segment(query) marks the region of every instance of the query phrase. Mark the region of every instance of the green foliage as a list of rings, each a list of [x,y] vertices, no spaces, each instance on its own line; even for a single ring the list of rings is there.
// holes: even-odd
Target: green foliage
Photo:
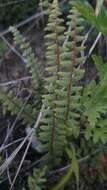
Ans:
[[[106,90],[105,90],[107,86],[106,82],[107,78],[107,76],[105,76],[103,80],[99,82],[101,83],[98,85],[97,85],[94,83],[90,84],[91,86],[91,91],[87,98],[88,99],[85,99],[84,105],[86,109],[85,114],[86,114],[91,125],[93,127],[95,126],[97,121],[101,116],[101,114],[105,114],[106,112],[107,106],[106,108],[106,103],[107,99],[105,98],[107,98],[106,94]],[[99,87],[100,84],[100,89]],[[94,104],[94,108],[93,106]]]
[[[65,37],[69,37],[67,44],[63,48],[62,43],[64,42],[64,38],[63,34],[64,30],[63,23],[63,19],[59,17],[61,17],[60,9],[59,9],[57,0],[53,0],[52,9],[49,16],[49,21],[46,29],[47,35],[45,36],[46,40],[47,52],[46,51],[47,59],[47,70],[49,74],[46,80],[46,84],[47,94],[43,96],[43,103],[45,107],[44,112],[44,117],[42,121],[40,136],[41,141],[43,141],[43,147],[44,151],[48,151],[50,159],[57,163],[62,156],[64,152],[65,148],[69,142],[68,139],[69,137],[71,140],[72,135],[76,137],[79,135],[79,123],[78,123],[80,115],[80,105],[79,100],[80,102],[81,86],[77,86],[77,81],[81,79],[83,75],[84,71],[78,68],[84,59],[84,57],[80,57],[80,51],[83,51],[83,47],[80,46],[83,37],[79,35],[82,33],[83,27],[80,26],[82,20],[77,12],[75,8],[70,11],[68,25],[72,22],[72,28],[70,32],[65,32]]]
[[[43,152],[47,153],[45,159],[48,164],[48,172],[50,168],[54,169],[64,163],[69,158],[71,162],[70,167],[66,174],[61,179],[56,186],[51,189],[56,190],[62,189],[65,187],[74,173],[76,179],[77,189],[79,188],[79,169],[77,159],[77,152],[79,157],[81,157],[82,147],[78,152],[78,145],[81,141],[94,144],[107,143],[107,116],[106,118],[107,110],[107,66],[99,56],[92,56],[95,63],[99,80],[97,83],[94,79],[90,83],[82,85],[81,80],[84,76],[85,71],[83,65],[85,57],[84,56],[84,48],[83,44],[84,36],[84,19],[77,10],[75,6],[80,10],[87,19],[93,25],[104,34],[106,34],[106,27],[105,20],[107,16],[104,7],[101,8],[98,18],[96,16],[92,7],[88,3],[79,1],[78,3],[70,4],[71,9],[70,9],[66,24],[66,28],[64,22],[59,5],[57,0],[54,0],[52,4],[49,8],[50,9],[47,27],[45,28],[46,56],[47,65],[46,66],[46,77],[44,77],[38,64],[38,60],[35,57],[30,45],[17,29],[13,27],[9,29],[13,32],[14,40],[18,47],[21,51],[23,56],[27,63],[27,66],[33,78],[34,94],[36,100],[40,106],[35,108],[34,106],[27,104],[21,117],[26,125],[30,124],[31,126],[33,121],[34,123],[36,113],[40,110],[40,107],[43,102],[43,114],[38,132],[38,136],[42,143],[42,148]],[[38,190],[45,189],[45,172],[38,169],[33,172],[33,176],[28,178],[29,190]],[[13,105],[12,97],[1,91],[0,92],[0,99],[12,114],[17,114],[22,107],[22,102],[18,98]],[[70,149],[72,142],[75,146]],[[104,25],[102,25],[102,17],[104,20]],[[45,85],[43,84],[45,79]],[[30,117],[27,117],[28,113]]]
[[[52,190],[59,190],[65,188],[65,187],[69,181],[72,175],[75,174],[77,187],[77,190],[79,190],[79,169],[78,162],[77,162],[75,150],[73,146],[72,145],[72,150],[68,149],[68,148],[66,149],[68,156],[71,161],[71,163],[70,167],[65,175],[59,180],[58,184],[54,185],[56,186],[51,189]]]
[[[104,63],[102,57],[98,56],[94,56],[96,55],[92,56],[93,59],[96,66],[98,73],[99,78],[100,76],[100,80],[103,80],[105,73],[106,75],[107,69],[107,64]]]
[[[62,13],[67,14],[69,13],[70,7],[69,3],[64,3],[60,4],[60,6]]]
[[[22,120],[23,124],[25,124],[30,127],[33,125],[31,124],[34,124],[37,113],[36,108],[33,108],[32,105],[27,103],[28,104],[24,104],[22,100],[22,99],[19,98],[15,96],[14,95],[12,91],[8,92],[7,90],[0,89],[0,103],[1,101],[3,105],[5,110],[7,111],[7,110],[13,115],[17,115],[22,110],[21,114],[20,115],[20,119]]]
[[[104,144],[106,141],[106,132],[107,134],[106,126],[106,122],[107,104],[106,106],[107,98],[107,90],[106,92],[107,86],[107,82],[106,84],[107,78],[107,65],[103,63],[103,62],[102,58],[97,56],[93,56],[98,72],[99,79],[99,83],[97,85],[95,81],[93,81],[86,87],[85,88],[83,95],[83,100],[81,101],[85,102],[83,104],[85,107],[85,111],[84,113],[87,117],[90,124],[90,126],[86,131],[86,138],[94,137],[93,138],[95,143],[96,142],[102,141]]]
[[[7,110],[13,115],[17,115],[20,111],[23,108],[22,114],[21,115],[19,119],[22,119],[24,124],[25,124],[28,126],[32,126],[32,124],[34,124],[36,118],[41,106],[41,102],[42,94],[44,90],[43,83],[44,83],[43,74],[41,70],[39,64],[38,66],[37,60],[35,57],[35,55],[31,47],[30,46],[29,42],[26,41],[26,40],[15,27],[10,27],[10,29],[13,33],[14,37],[14,42],[16,43],[23,53],[23,58],[25,59],[27,68],[28,68],[32,76],[32,82],[33,86],[32,93],[34,93],[34,101],[33,101],[36,106],[36,107],[28,103],[25,105],[24,105],[23,100],[23,99],[16,97],[13,96],[15,95],[13,91],[9,91],[3,90],[3,88],[0,89],[0,101],[6,109]],[[24,109],[23,107],[24,106]]]
[[[98,10],[100,10],[104,2],[104,0],[98,0],[96,5]]]
[[[60,105],[56,104],[59,98],[57,94],[57,88],[58,90],[59,86],[57,83],[59,79],[60,63],[60,58],[61,44],[64,38],[62,32],[64,32],[64,28],[62,25],[64,20],[58,17],[61,15],[58,5],[58,1],[54,1],[52,5],[52,8],[51,13],[49,16],[49,21],[46,30],[47,34],[45,38],[46,38],[47,51],[46,53],[48,66],[46,70],[49,72],[50,78],[49,75],[46,79],[46,84],[47,94],[43,96],[43,102],[45,106],[44,113],[44,119],[43,117],[42,123],[43,123],[41,127],[42,132],[40,134],[40,139],[44,142],[45,142],[44,146],[44,150],[47,151],[48,149],[50,156],[50,157],[54,158],[54,156],[56,156],[62,153],[62,147],[64,146],[61,142],[63,141],[64,145],[66,143],[65,136],[65,126],[63,123],[61,118],[58,118],[57,112],[57,108],[61,109],[60,108]],[[58,123],[59,119],[60,120],[59,127],[57,127]],[[57,150],[55,152],[55,150],[56,145],[57,146]]]
[[[35,97],[36,101],[40,102],[41,100],[41,96],[43,92],[43,86],[44,82],[43,77],[43,71],[41,69],[37,59],[35,56],[35,55],[31,47],[29,42],[26,41],[26,40],[21,34],[15,27],[10,27],[10,31],[13,33],[14,39],[15,44],[19,46],[19,48],[22,52],[22,54],[26,62],[26,66],[29,70],[30,74],[31,73],[33,81],[33,85],[35,92],[36,90]]]
[[[88,22],[94,26],[101,32],[103,33],[101,34],[107,35],[107,29],[106,25],[107,17],[107,13],[106,9],[102,4],[101,2],[101,6],[102,5],[100,9],[100,13],[99,13],[98,17],[96,17],[95,12],[91,5],[86,1],[77,0],[75,3],[76,8],[77,8],[82,15],[86,18]]]
[[[106,141],[106,136],[107,132],[106,127],[106,121],[107,105],[106,107],[107,97],[106,89],[107,87],[106,83],[107,77],[107,67],[105,63],[104,65],[102,58],[97,56],[93,56],[93,59],[95,63],[98,73],[97,75],[99,76],[99,82],[97,85],[95,81],[91,81],[91,83],[84,88],[84,91],[82,99],[82,103],[85,109],[84,112],[85,117],[87,117],[89,123],[87,125],[86,132],[85,130],[85,135],[86,139],[94,138],[93,139],[94,143],[102,142],[105,143]],[[102,34],[107,35],[107,29],[106,24],[107,16],[107,12],[104,6],[103,5],[103,1],[98,1],[97,7],[99,10],[99,15],[96,17],[94,9],[91,6],[87,1],[83,1],[79,0],[74,3],[79,12],[86,18],[88,22],[92,24],[95,28],[99,30]]]
[[[28,177],[28,182],[29,190],[43,190],[45,186],[46,180],[45,173],[46,175],[46,167],[42,168],[44,169],[36,169],[33,171],[33,175]]]
[[[0,19],[0,23],[4,24],[10,26],[8,25],[15,24],[17,22],[18,22],[27,18],[31,15],[37,12],[36,11],[36,10],[39,0],[26,0],[22,2],[21,1],[16,3],[15,4],[16,0],[8,1],[9,0],[4,0],[1,2],[0,0],[0,12],[1,14]],[[13,2],[13,4],[10,4],[9,6],[9,2]]]
[[[95,12],[92,6],[86,1],[77,0],[75,3],[76,8],[82,13],[85,18],[87,18],[88,21],[91,21],[91,24],[95,25],[97,23],[97,19],[95,13]]]
[[[75,8],[71,8],[68,18],[69,19],[67,23],[69,27],[72,21],[71,32],[65,32],[65,39],[68,36],[68,40],[65,46],[62,46],[64,40],[64,36],[62,34],[64,31],[64,27],[62,27],[63,20],[59,18],[61,14],[56,0],[53,3],[51,12],[49,16],[49,21],[47,27],[45,31],[47,32],[46,39],[47,53],[46,51],[47,59],[47,66],[48,76],[46,79],[46,84],[47,94],[43,96],[43,103],[45,107],[44,112],[44,117],[42,121],[40,136],[40,140],[43,141],[43,150],[49,153],[50,160],[54,159],[52,163],[61,158],[64,153],[66,148],[71,141],[72,137],[78,138],[79,134],[79,130],[81,127],[84,128],[84,137],[88,140],[91,138],[93,138],[94,143],[99,143],[101,140],[104,144],[106,141],[106,128],[102,121],[106,118],[107,104],[106,106],[107,98],[107,92],[106,94],[107,83],[106,85],[107,77],[106,66],[99,62],[102,62],[101,58],[93,57],[95,61],[100,79],[98,85],[95,81],[91,81],[88,85],[83,86],[79,85],[79,80],[81,80],[84,75],[84,70],[80,68],[82,68],[82,64],[84,60],[83,54],[80,52],[84,51],[84,47],[81,46],[81,42],[85,38],[82,36],[83,28],[82,24],[83,20],[80,15]],[[93,10],[93,16],[96,20],[96,17]],[[92,7],[90,6],[90,15],[92,11]]]
[[[41,10],[45,12],[44,14],[48,15],[49,13],[50,8],[51,6],[51,2],[48,0],[40,0],[39,5],[41,9]]]

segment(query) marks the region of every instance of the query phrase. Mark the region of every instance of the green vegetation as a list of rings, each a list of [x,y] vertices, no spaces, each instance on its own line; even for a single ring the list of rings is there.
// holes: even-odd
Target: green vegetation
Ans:
[[[27,18],[31,15],[36,13],[36,12],[38,5],[39,1],[37,0],[26,0],[21,2],[20,0],[19,1],[18,3],[18,0],[16,4],[16,0],[12,0],[13,4],[9,3],[10,2],[12,1],[4,0],[1,2],[0,0],[0,23],[4,25],[8,25],[9,26],[10,24],[14,24]]]
[[[70,2],[69,7],[69,12],[65,21],[63,18],[62,13],[58,0],[54,0],[51,4],[43,4],[49,6],[47,17],[48,17],[48,22],[45,28],[45,33],[44,38],[45,42],[46,68],[44,72],[39,64],[38,58],[35,55],[29,43],[15,27],[10,27],[15,45],[17,46],[26,62],[26,65],[32,77],[32,91],[33,97],[32,101],[25,104],[24,109],[23,107],[23,99],[19,98],[12,89],[8,95],[8,89],[0,88],[0,101],[5,111],[12,115],[17,115],[22,108],[23,108],[23,111],[19,119],[25,127],[30,127],[32,128],[37,124],[35,132],[37,138],[41,144],[41,152],[39,166],[33,169],[33,174],[29,175],[27,183],[24,188],[27,190],[73,190],[81,188],[84,178],[89,178],[87,173],[88,167],[93,168],[91,176],[101,182],[107,180],[104,164],[107,163],[107,158],[104,149],[107,143],[107,66],[102,57],[97,54],[90,57],[96,69],[97,76],[91,79],[89,82],[85,83],[86,70],[84,64],[87,60],[86,53],[86,48],[84,42],[84,35],[87,29],[87,22],[91,24],[97,31],[102,33],[106,38],[107,34],[107,11],[101,2],[99,9],[99,15],[95,16],[95,11],[88,2],[79,0],[75,2]],[[92,157],[92,162],[87,164],[85,163]],[[59,176],[55,178],[55,182],[53,179],[56,174]],[[82,163],[84,163],[82,168]]]

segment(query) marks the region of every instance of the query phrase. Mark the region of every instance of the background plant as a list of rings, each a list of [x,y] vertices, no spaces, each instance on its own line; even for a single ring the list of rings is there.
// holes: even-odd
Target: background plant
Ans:
[[[11,4],[8,3],[12,1],[4,0],[0,2],[0,10],[1,14],[0,19],[0,23],[4,25],[4,24],[8,26],[11,24],[14,24],[24,19],[29,17],[31,15],[35,13],[36,13],[37,6],[39,1],[37,0],[36,1],[34,0],[28,1],[30,0],[14,3],[15,2],[17,1],[13,0],[13,3],[14,4],[9,3]],[[8,10],[12,9],[11,10],[11,11]],[[20,11],[20,15],[19,13]]]

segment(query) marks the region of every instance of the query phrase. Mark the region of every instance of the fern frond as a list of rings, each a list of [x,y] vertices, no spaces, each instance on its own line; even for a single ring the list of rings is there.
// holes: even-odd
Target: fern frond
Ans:
[[[46,179],[45,175],[46,171],[46,167],[42,168],[44,169],[36,169],[33,171],[33,175],[28,177],[28,180],[29,190],[43,190],[44,188],[45,182],[46,184]]]
[[[102,80],[104,77],[107,71],[107,64],[103,62],[103,61],[102,57],[94,55],[95,56],[92,56],[93,59],[96,67],[99,79],[100,80]]]
[[[83,97],[85,97],[84,102],[85,110],[85,114],[87,117],[90,124],[92,128],[95,127],[96,124],[98,120],[99,119],[103,116],[102,115],[106,113],[107,111],[107,104],[106,106],[107,98],[107,91],[106,93],[107,85],[107,72],[104,77],[99,83],[98,85],[94,82],[87,87],[85,88],[88,90],[84,91],[84,93]],[[87,92],[87,96],[85,95],[86,91],[88,91],[89,88],[90,92],[88,94]],[[90,87],[91,85],[91,89],[90,91]]]
[[[62,65],[61,80],[60,85],[62,85],[62,88],[63,90],[61,94],[62,97],[65,102],[63,108],[65,110],[64,112],[65,118],[65,122],[67,126],[70,133],[68,134],[73,134],[74,136],[78,136],[79,132],[79,123],[81,107],[80,108],[81,104],[80,103],[82,86],[78,84],[78,81],[82,78],[84,74],[84,70],[81,67],[82,64],[85,58],[81,56],[81,51],[85,50],[84,49],[84,47],[81,47],[81,44],[83,39],[83,35],[82,35],[84,27],[82,27],[82,22],[83,20],[77,10],[73,7],[70,11],[70,13],[68,17],[69,21],[67,22],[68,26],[72,23],[71,31],[65,33],[68,35],[69,39],[66,45],[63,49],[62,58],[61,67]],[[77,135],[74,135],[75,133],[77,130]],[[64,89],[63,87],[64,85]]]
[[[49,13],[51,6],[51,2],[50,4],[49,0],[40,0],[40,4],[39,2],[40,8],[42,8],[42,11],[44,11],[44,14],[49,15]]]
[[[106,136],[107,132],[105,123],[106,123],[107,106],[106,102],[107,104],[107,67],[106,65],[101,58],[101,57],[94,56],[93,58],[95,62],[97,69],[99,78],[99,82],[97,84],[95,81],[91,81],[84,89],[84,91],[82,99],[82,103],[84,107],[84,114],[87,119],[89,123],[89,127],[85,129],[85,137],[88,139],[93,138],[93,140],[96,144],[97,143],[101,141],[104,142],[102,143],[106,142]]]
[[[38,101],[41,100],[41,96],[43,93],[44,86],[43,88],[44,82],[43,77],[43,73],[40,68],[40,64],[39,66],[38,61],[31,47],[29,42],[27,41],[26,41],[25,37],[22,36],[19,30],[16,30],[18,29],[14,27],[10,27],[10,30],[13,34],[15,44],[18,45],[22,52],[24,59],[25,57],[26,63],[27,61],[26,67],[28,67],[30,73],[31,73],[33,80],[33,86],[36,92],[35,91],[36,98]]]
[[[88,140],[92,139],[95,144],[97,143],[101,143],[105,144],[107,141],[107,126],[106,128],[107,124],[107,120],[102,118],[103,119],[98,120],[98,122],[97,122],[95,127],[91,128],[93,127],[88,127],[85,131],[85,138]]]
[[[47,44],[47,57],[48,67],[47,65],[48,76],[46,79],[46,84],[47,94],[43,96],[43,102],[45,106],[44,114],[43,123],[41,127],[40,138],[43,142],[44,150],[49,152],[50,157],[55,158],[61,158],[67,145],[67,137],[73,135],[77,137],[79,133],[79,125],[78,123],[80,115],[80,108],[81,86],[78,85],[78,82],[83,76],[84,71],[80,67],[81,64],[85,57],[81,58],[80,51],[83,51],[83,46],[81,49],[81,42],[83,38],[80,35],[83,29],[80,25],[80,21],[79,16],[76,10],[71,11],[71,14],[69,15],[70,23],[72,19],[72,31],[71,31],[65,35],[69,35],[69,40],[66,45],[66,47],[62,47],[62,43],[64,39],[63,31],[64,33],[63,20],[60,18],[61,14],[59,9],[57,0],[54,0],[49,18],[49,21],[46,30],[48,33],[46,36]]]
[[[54,0],[52,5],[52,9],[49,16],[49,21],[47,26],[45,30],[47,33],[46,38],[45,36],[46,41],[47,51],[46,53],[47,57],[47,67],[48,75],[46,79],[46,84],[47,94],[43,96],[43,102],[45,106],[44,113],[44,117],[42,121],[41,131],[40,134],[40,138],[44,143],[43,147],[45,151],[48,151],[49,155],[49,157],[53,159],[54,161],[54,157],[60,158],[62,154],[63,147],[65,146],[66,142],[65,134],[66,134],[65,126],[62,118],[57,114],[59,112],[56,110],[60,109],[60,106],[56,103],[60,101],[59,96],[56,91],[59,90],[59,86],[58,82],[60,79],[61,61],[61,46],[64,39],[63,33],[64,31],[63,23],[63,19],[59,17],[61,16],[61,14],[57,0]]]
[[[16,45],[18,45],[23,53],[23,57],[25,58],[27,63],[26,65],[29,69],[31,74],[32,74],[34,91],[34,100],[36,103],[36,108],[32,108],[34,107],[30,104],[28,102],[24,107],[23,111],[20,117],[20,119],[22,119],[24,124],[30,125],[31,127],[34,122],[36,118],[38,110],[39,111],[41,104],[41,97],[43,93],[44,89],[44,81],[43,76],[39,64],[38,64],[32,49],[30,46],[29,42],[26,41],[26,40],[21,34],[15,27],[10,27],[10,31],[12,31]],[[0,92],[0,100],[6,109],[12,113],[10,114],[17,115],[23,106],[23,102],[20,98],[16,97],[15,98],[11,91],[8,93],[1,89]]]
[[[23,101],[21,99],[14,96],[13,92],[9,91],[11,92],[7,92],[6,90],[0,89],[0,101],[3,105],[7,112],[8,111],[13,115],[17,115],[22,109],[21,115],[20,113],[20,117],[19,119],[23,121],[23,124],[25,124],[30,127],[33,125],[31,124],[34,124],[36,116],[37,116],[37,112],[35,108],[33,108],[31,104],[28,104],[28,103],[24,105]]]

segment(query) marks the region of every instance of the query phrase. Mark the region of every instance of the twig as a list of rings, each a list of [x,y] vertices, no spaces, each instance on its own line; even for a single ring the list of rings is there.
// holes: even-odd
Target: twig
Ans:
[[[84,64],[91,55],[97,44],[102,34],[103,33],[99,32],[96,38],[96,39],[90,49],[88,53],[88,56],[87,54],[85,61],[81,64]],[[84,40],[82,44],[82,47],[84,45],[88,38],[88,37],[91,32],[93,28],[92,26],[89,31],[87,33],[84,38]],[[69,39],[69,35],[67,35],[63,43],[62,47],[65,47]],[[71,22],[68,28],[67,32],[70,32],[72,28],[72,22]]]
[[[107,146],[104,145],[100,148],[99,148],[91,154],[88,155],[78,160],[78,164],[80,164],[86,161],[92,157],[93,156],[94,156],[100,152],[107,148]],[[68,165],[59,169],[49,172],[49,176],[52,175],[62,172],[65,172],[69,169],[70,165],[69,163]]]
[[[6,169],[7,167],[8,166],[9,166],[20,150],[28,139],[31,134],[29,134],[29,135],[24,138],[24,139],[20,144],[15,150],[15,151],[12,152],[12,153],[5,161],[0,167],[0,174],[2,175]]]
[[[20,143],[20,144],[15,150],[14,152],[13,150],[13,152],[4,163],[0,166],[0,170],[1,174],[4,173],[4,172],[8,165],[12,164],[11,163],[18,153],[27,140],[31,137],[30,141],[29,142],[32,140],[33,133],[35,132],[35,128],[36,130],[41,120],[44,107],[43,105],[39,114],[36,122],[34,126],[30,132],[24,139],[22,143]]]
[[[7,167],[7,173],[8,179],[10,186],[12,183],[10,173],[9,167]],[[8,151],[6,149],[6,160],[8,157]]]
[[[39,114],[36,122],[33,129],[30,131],[31,135],[30,137],[29,135],[30,138],[26,149],[23,156],[17,171],[12,183],[12,184],[9,190],[13,190],[12,189],[14,185],[16,180],[21,168],[23,163],[26,156],[31,143],[32,143],[32,139],[34,135],[33,132],[35,131],[34,128],[35,130],[38,126],[41,120],[42,116],[42,112],[44,108],[44,106],[42,106],[42,108]]]
[[[21,138],[19,139],[18,139],[4,146],[0,148],[0,153],[4,150],[17,143],[23,140],[25,138]]]
[[[93,29],[93,27],[91,27],[85,35],[84,39],[81,45],[81,47],[85,47],[85,44],[88,39],[89,36]],[[84,57],[84,52],[82,50],[81,55],[81,57]]]
[[[0,4],[0,8],[1,8],[12,5],[20,3],[22,3],[27,0],[17,0],[15,1],[11,1],[6,3],[2,3]],[[28,1],[29,1],[30,0],[28,0]]]
[[[93,156],[94,156],[102,151],[107,148],[106,144],[105,146],[104,144],[101,148],[99,148],[91,154],[84,157],[78,160],[79,165],[80,164],[87,161]],[[68,165],[59,169],[49,172],[47,175],[49,177],[53,175],[55,175],[62,172],[65,172],[69,169],[70,165],[69,163]],[[30,167],[26,169],[21,171],[21,173],[22,173],[30,169],[37,164],[44,160],[47,156],[47,154],[45,155],[40,159],[34,162]],[[7,178],[4,179],[0,182],[0,184],[7,180]],[[11,174],[12,177],[14,174]]]
[[[29,141],[25,151],[24,153],[21,161],[17,171],[12,183],[10,189],[8,190],[12,190],[18,175],[22,166],[26,156],[29,148],[32,141],[33,136],[33,132],[32,134]]]
[[[4,87],[5,86],[16,84],[26,80],[32,79],[32,76],[25,76],[27,77],[23,77],[16,80],[12,80],[7,82],[0,83],[0,87]]]
[[[39,114],[36,122],[33,128],[36,129],[37,129],[39,124],[41,120],[43,115],[44,105],[42,105],[41,110]]]
[[[22,174],[29,170],[30,169],[38,164],[42,161],[47,157],[47,154],[45,155],[38,160],[33,163],[32,165],[25,169],[22,169],[20,172],[20,174]],[[5,177],[7,178],[2,178],[4,179],[0,181],[0,185],[1,184],[7,180],[9,178]],[[14,173],[10,174],[11,177],[15,176],[14,175]]]
[[[37,19],[44,16],[47,12],[48,11],[43,11],[38,13],[37,13],[31,16],[23,21],[20,22],[15,25],[13,25],[17,28],[23,27],[22,26],[27,24],[35,19]],[[1,37],[1,35],[5,35],[9,33],[10,33],[9,28],[5,30],[0,34]],[[62,5],[64,2],[61,2]]]
[[[7,167],[7,174],[10,185],[12,184],[10,173],[9,167]],[[8,150],[6,148],[6,160],[8,157]],[[9,131],[9,126],[7,129],[7,134]]]
[[[23,106],[19,112],[17,116],[10,129],[3,143],[0,148],[2,151],[2,146],[3,148],[5,144],[9,138],[16,124],[20,117],[20,116],[22,113],[25,107],[25,106],[27,103],[31,95],[32,94],[30,94],[25,102]]]
[[[37,22],[36,19],[31,25],[31,27],[30,25],[26,31],[24,31],[23,35],[26,36],[35,26]]]
[[[14,26],[17,28],[23,27],[22,26],[27,24],[35,19],[37,19],[41,17],[41,15],[42,17],[44,13],[45,15],[45,10],[44,12],[35,14],[31,16],[23,21],[22,21]],[[9,27],[8,29],[7,29],[0,33],[0,37],[5,35],[9,33],[10,33]]]
[[[100,31],[99,33],[96,38],[96,39],[91,47],[89,52],[87,58],[89,58],[96,46],[96,45],[98,42],[102,34]]]
[[[65,47],[69,39],[69,35],[67,35],[63,43],[62,47]],[[72,27],[72,22],[71,22],[67,31],[67,33],[71,31]]]
[[[38,164],[45,160],[47,158],[48,154],[46,154],[43,156],[38,160],[34,161],[31,165],[24,169],[22,169],[20,173],[26,172],[27,171],[31,169],[37,165]]]
[[[0,36],[1,38],[5,43],[17,56],[25,63],[27,63],[27,61],[15,48],[8,42],[4,36],[0,33]]]

